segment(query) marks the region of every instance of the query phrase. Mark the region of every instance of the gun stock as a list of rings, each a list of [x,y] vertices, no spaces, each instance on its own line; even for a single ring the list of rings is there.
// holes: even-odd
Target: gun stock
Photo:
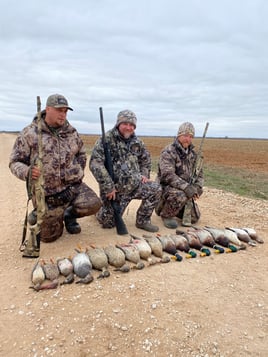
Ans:
[[[114,176],[113,169],[111,154],[109,145],[106,141],[105,136],[104,122],[103,115],[102,107],[99,108],[100,115],[102,134],[102,141],[104,150],[105,160],[105,166],[112,180],[114,180]],[[122,235],[128,234],[128,231],[124,222],[122,218],[121,209],[120,205],[113,200],[111,200],[111,205],[113,209],[114,213],[115,227],[116,225],[117,234]]]

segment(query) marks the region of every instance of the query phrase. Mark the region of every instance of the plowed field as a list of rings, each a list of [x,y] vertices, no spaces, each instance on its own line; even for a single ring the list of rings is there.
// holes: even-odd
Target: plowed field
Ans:
[[[240,139],[228,139],[224,138],[220,139],[212,138],[207,138],[203,145],[203,153],[205,160],[205,164],[208,166],[212,166],[233,167],[245,169],[256,172],[264,173],[268,173],[268,140]],[[162,149],[174,140],[170,137],[141,137],[151,154],[153,159],[157,159]],[[92,135],[82,135],[84,141],[88,148],[92,148],[98,136]],[[197,137],[193,142],[197,151],[199,147],[201,139]]]

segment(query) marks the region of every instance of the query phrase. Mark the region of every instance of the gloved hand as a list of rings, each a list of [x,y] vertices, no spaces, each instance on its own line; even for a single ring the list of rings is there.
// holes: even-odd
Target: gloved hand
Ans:
[[[188,185],[185,189],[184,191],[186,195],[189,198],[193,198],[196,194],[197,196],[197,188],[193,185]]]
[[[195,189],[196,187],[197,195],[200,197],[202,195],[203,191],[202,187],[198,186],[199,185],[194,185]]]

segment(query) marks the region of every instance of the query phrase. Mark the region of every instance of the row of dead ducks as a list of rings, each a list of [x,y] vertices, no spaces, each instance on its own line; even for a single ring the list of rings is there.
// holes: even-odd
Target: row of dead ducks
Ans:
[[[264,243],[253,228],[229,228],[221,229],[209,227],[200,228],[192,227],[185,232],[176,229],[176,234],[162,235],[144,235],[141,237],[131,235],[130,242],[108,246],[104,248],[97,248],[92,246],[84,251],[76,249],[75,255],[71,258],[59,258],[55,263],[52,259],[48,262],[41,258],[35,265],[31,274],[32,288],[37,291],[47,289],[52,289],[64,284],[78,283],[89,284],[94,280],[92,273],[92,268],[101,272],[98,278],[105,278],[110,276],[109,266],[113,267],[115,271],[127,272],[131,269],[142,269],[145,267],[144,260],[148,266],[160,263],[168,263],[171,259],[181,261],[183,258],[178,251],[187,253],[185,258],[194,258],[197,253],[191,249],[200,250],[200,256],[210,255],[210,248],[214,249],[214,253],[235,252],[238,250],[245,249],[247,245],[255,246],[258,243]],[[127,262],[133,263],[131,268]]]

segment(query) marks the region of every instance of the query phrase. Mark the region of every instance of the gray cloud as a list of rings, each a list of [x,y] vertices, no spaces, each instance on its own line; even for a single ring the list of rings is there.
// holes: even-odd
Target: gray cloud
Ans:
[[[98,107],[103,106],[107,129],[114,125],[117,113],[122,109],[128,108],[136,112],[138,119],[137,133],[149,135],[175,135],[177,128],[182,121],[192,121],[197,129],[197,134],[201,135],[206,121],[210,122],[208,135],[217,136],[268,138],[268,126],[267,122],[268,108],[267,100],[268,88],[268,50],[266,43],[268,32],[268,3],[260,0],[242,0],[218,2],[210,0],[165,0],[127,2],[122,0],[72,1],[56,2],[49,0],[41,4],[32,0],[26,0],[22,2],[4,0],[5,10],[0,14],[1,34],[0,43],[2,50],[0,58],[0,130],[20,130],[30,122],[36,110],[35,100],[37,95],[41,96],[43,107],[48,95],[57,92],[64,94],[76,111],[69,113],[69,120],[82,133],[100,133]]]

